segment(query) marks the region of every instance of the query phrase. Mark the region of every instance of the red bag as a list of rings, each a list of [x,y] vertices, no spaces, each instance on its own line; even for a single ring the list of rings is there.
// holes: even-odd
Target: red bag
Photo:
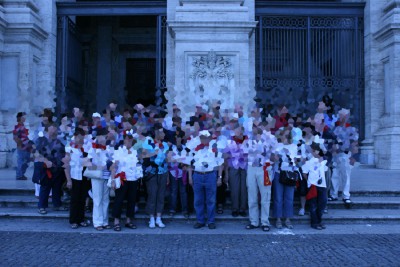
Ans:
[[[315,185],[311,185],[311,187],[310,187],[306,196],[306,200],[309,200],[317,197],[318,193],[317,194],[317,189]]]

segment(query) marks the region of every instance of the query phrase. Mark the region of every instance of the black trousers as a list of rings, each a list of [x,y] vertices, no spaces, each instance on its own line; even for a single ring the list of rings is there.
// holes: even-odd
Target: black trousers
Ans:
[[[85,177],[83,177],[82,180],[78,180],[72,179],[71,199],[70,206],[70,215],[69,220],[70,224],[78,224],[84,222],[85,216],[85,201],[87,194],[88,188],[87,183],[88,185],[88,179]]]
[[[114,218],[120,219],[122,211],[122,207],[124,199],[126,198],[127,200],[127,204],[126,217],[133,219],[134,219],[135,215],[135,210],[136,198],[138,186],[138,181],[125,181],[123,185],[118,189],[115,190],[115,196],[113,210],[112,214]]]
[[[222,183],[222,185],[218,187],[217,188],[217,205],[225,205],[226,201],[226,196],[227,184],[223,183]]]

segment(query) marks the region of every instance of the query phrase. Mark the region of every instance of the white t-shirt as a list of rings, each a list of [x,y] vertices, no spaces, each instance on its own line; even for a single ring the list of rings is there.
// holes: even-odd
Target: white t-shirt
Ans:
[[[326,187],[325,171],[327,170],[326,163],[328,162],[324,159],[321,163],[318,158],[312,157],[312,158],[306,161],[302,168],[303,173],[307,173],[308,174],[308,178],[307,182],[309,188],[312,184],[313,185],[320,187]]]

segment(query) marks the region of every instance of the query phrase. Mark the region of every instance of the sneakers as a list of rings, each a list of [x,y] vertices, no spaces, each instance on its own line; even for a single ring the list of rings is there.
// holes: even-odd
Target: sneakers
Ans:
[[[302,208],[301,208],[298,213],[299,216],[304,216],[305,214],[305,210]]]
[[[209,229],[216,229],[216,227],[215,223],[209,223],[208,226]]]
[[[156,227],[155,222],[155,221],[154,217],[150,217],[149,224],[149,228],[154,229]]]
[[[17,177],[16,180],[25,180],[29,179],[25,176],[20,176],[22,177]]]
[[[165,228],[165,223],[164,225],[161,219],[161,217],[157,217],[156,222],[155,221],[156,226],[158,226],[160,228]]]

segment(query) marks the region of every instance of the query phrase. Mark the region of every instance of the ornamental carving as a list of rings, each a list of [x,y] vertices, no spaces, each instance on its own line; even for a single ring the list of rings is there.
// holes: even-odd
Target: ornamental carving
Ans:
[[[230,56],[219,56],[212,50],[205,56],[196,56],[192,57],[191,68],[189,76],[191,80],[191,85],[195,88],[192,88],[196,95],[202,96],[205,95],[211,96],[211,99],[217,99],[216,95],[221,95],[225,93],[229,93],[230,87],[232,86],[234,78],[233,64],[232,64]]]

